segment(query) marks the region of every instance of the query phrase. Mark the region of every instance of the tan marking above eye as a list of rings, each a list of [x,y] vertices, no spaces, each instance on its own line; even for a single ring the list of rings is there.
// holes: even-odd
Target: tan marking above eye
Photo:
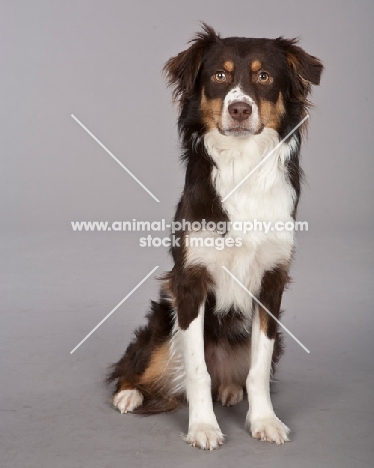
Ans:
[[[260,70],[262,66],[261,62],[258,60],[254,60],[251,65],[251,70],[254,72],[256,72]]]
[[[221,70],[219,71],[217,71],[214,75],[214,77],[213,77],[216,82],[220,82],[221,83],[226,81],[227,79],[227,75],[225,71]]]
[[[228,72],[232,72],[234,69],[234,64],[233,62],[228,60],[229,61],[225,61],[223,68],[224,66],[224,69]]]

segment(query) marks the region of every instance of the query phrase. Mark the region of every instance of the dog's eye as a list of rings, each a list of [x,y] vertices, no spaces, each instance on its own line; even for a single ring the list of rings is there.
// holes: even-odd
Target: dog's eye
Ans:
[[[226,73],[223,71],[219,71],[215,73],[214,77],[215,81],[220,82],[225,82],[227,78]]]
[[[269,74],[266,72],[260,72],[258,76],[258,81],[262,83],[265,83],[269,82],[270,78]]]

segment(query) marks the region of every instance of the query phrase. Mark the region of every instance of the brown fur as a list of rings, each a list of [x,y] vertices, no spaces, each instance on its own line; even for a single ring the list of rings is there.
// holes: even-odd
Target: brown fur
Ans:
[[[221,385],[235,384],[245,388],[246,379],[248,375],[250,365],[251,347],[250,336],[246,340],[238,344],[231,344],[226,341],[218,344],[208,342],[205,348],[205,358],[208,370],[212,380],[212,393],[216,396]]]
[[[273,270],[266,272],[262,280],[259,301],[279,320],[281,316],[281,309],[280,309],[283,292],[289,281],[288,271],[288,267],[284,266],[279,266]],[[275,340],[273,355],[273,364],[278,362],[283,350],[283,344],[281,335],[278,329],[278,323],[259,305],[260,325],[261,330],[271,339]]]
[[[169,360],[170,346],[168,341],[158,348],[156,348],[153,352],[148,366],[142,375],[139,380],[140,385],[144,385],[148,386],[153,385],[163,385],[160,381],[162,376],[167,373],[167,371]]]
[[[205,266],[196,265],[185,268],[181,271],[177,271],[175,267],[170,274],[171,286],[172,293],[175,300],[179,327],[183,330],[187,329],[189,325],[198,315],[200,305],[205,301],[209,287],[213,284],[211,277]]]

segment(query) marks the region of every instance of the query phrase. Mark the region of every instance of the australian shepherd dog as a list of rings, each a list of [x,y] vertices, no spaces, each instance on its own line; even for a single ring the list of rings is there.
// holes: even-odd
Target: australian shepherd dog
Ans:
[[[195,36],[188,48],[166,62],[164,69],[179,109],[178,125],[181,143],[181,153],[186,169],[184,190],[177,206],[174,223],[177,227],[171,251],[175,266],[161,278],[159,302],[152,302],[146,326],[139,328],[122,358],[112,368],[107,380],[117,382],[112,403],[120,412],[153,413],[171,410],[188,401],[189,423],[185,439],[190,445],[206,449],[216,449],[224,440],[213,409],[213,399],[227,406],[237,404],[247,395],[249,404],[246,425],[252,437],[278,444],[288,441],[289,429],[275,414],[270,395],[270,379],[283,349],[279,325],[282,293],[289,280],[289,268],[294,249],[295,229],[274,229],[278,222],[283,226],[294,222],[300,193],[301,174],[299,152],[308,109],[311,85],[319,85],[323,65],[297,45],[297,39],[223,38],[204,23],[201,31]],[[244,229],[248,222],[267,225],[270,229]]]

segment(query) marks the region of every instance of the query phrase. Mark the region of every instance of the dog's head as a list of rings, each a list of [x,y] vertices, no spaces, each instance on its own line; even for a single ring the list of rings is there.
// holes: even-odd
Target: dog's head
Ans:
[[[297,124],[305,114],[306,108],[309,104],[307,97],[311,89],[311,84],[318,84],[323,67],[318,59],[308,54],[296,44],[297,40],[280,38],[274,39],[222,38],[210,27],[203,23],[203,31],[197,34],[189,48],[169,60],[164,67],[170,85],[174,87],[174,99],[180,102],[182,113],[192,109],[194,121],[199,120],[205,131],[216,129],[223,135],[243,136],[260,133],[264,128],[273,128],[280,133],[285,126],[285,122]]]

